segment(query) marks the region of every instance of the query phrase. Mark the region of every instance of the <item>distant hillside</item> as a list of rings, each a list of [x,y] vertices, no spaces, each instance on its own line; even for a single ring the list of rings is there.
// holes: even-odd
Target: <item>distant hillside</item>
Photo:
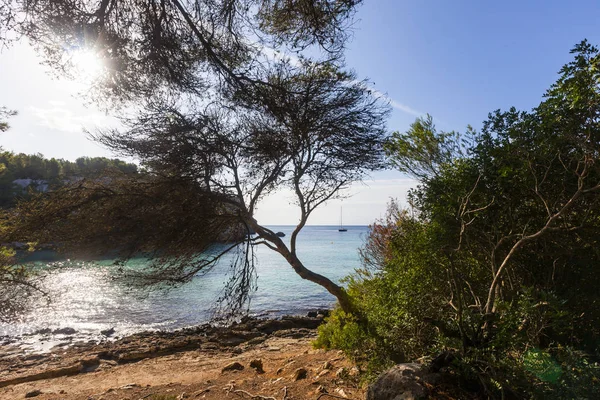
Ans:
[[[24,154],[16,154],[5,151],[0,153],[0,208],[7,208],[13,206],[19,198],[26,198],[31,190],[38,191],[46,191],[59,186],[65,182],[78,178],[89,178],[103,176],[106,170],[116,169],[127,174],[135,174],[139,171],[135,164],[127,163],[121,160],[102,157],[81,157],[74,162],[61,159],[48,159],[39,154],[30,155]]]

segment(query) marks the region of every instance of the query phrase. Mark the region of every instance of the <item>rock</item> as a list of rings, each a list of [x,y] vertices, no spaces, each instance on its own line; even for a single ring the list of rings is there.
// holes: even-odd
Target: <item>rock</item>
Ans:
[[[46,356],[42,354],[32,354],[24,357],[23,360],[28,361],[33,361],[40,360],[46,358]]]
[[[281,237],[285,237],[285,233],[281,232],[278,232],[277,231],[276,236]]]
[[[277,375],[281,374],[284,370],[283,368],[278,368],[276,372]]]
[[[356,377],[356,376],[360,375],[360,371],[358,367],[355,366],[351,368],[348,374],[348,375],[352,377]]]
[[[325,369],[321,371],[320,371],[314,379],[318,381],[321,378],[329,373],[330,371],[329,369]]]
[[[63,334],[68,335],[75,334],[77,331],[75,329],[68,327],[64,328],[62,328],[52,331],[53,334]]]
[[[135,351],[124,353],[119,354],[118,357],[118,362],[121,363],[131,362],[138,361],[143,359],[150,358],[153,354],[152,350],[148,349],[149,350],[140,349],[139,351]]]
[[[261,359],[255,359],[250,362],[249,366],[257,371],[257,373],[261,374],[265,372],[263,368],[263,363]]]
[[[0,378],[0,387],[4,387],[17,384],[36,381],[44,379],[56,378],[58,377],[75,375],[80,373],[82,366],[79,362],[65,367],[57,367],[59,368],[50,367],[39,372],[25,375],[18,375],[5,379]]]
[[[102,330],[99,332],[103,335],[108,337],[113,335],[115,332],[115,330],[112,326],[111,328],[106,330]]]
[[[291,329],[285,329],[277,331],[273,333],[274,336],[284,338],[297,339],[307,337],[314,335],[314,331],[309,329],[303,328],[295,328]]]
[[[135,383],[131,383],[120,387],[119,389],[123,390],[127,390],[141,387],[141,386]]]
[[[331,370],[333,367],[333,365],[331,361],[327,361],[323,364],[322,369],[325,370]]]
[[[335,393],[341,397],[346,398],[348,398],[348,396],[342,388],[336,388],[334,391]]]
[[[327,317],[330,315],[331,310],[327,309],[321,309],[317,310],[318,315],[317,316],[318,318],[322,318]]]
[[[315,318],[288,316],[280,319],[264,320],[258,321],[256,327],[259,332],[266,334],[270,334],[276,331],[297,328],[316,329],[321,324],[322,320]]]
[[[341,378],[345,376],[348,372],[346,368],[345,367],[341,367],[336,371],[335,375],[337,378]]]
[[[50,328],[42,328],[44,329],[40,329],[32,333],[34,334],[31,335],[37,335],[35,334],[44,335],[52,333],[52,330]]]
[[[423,365],[414,363],[398,364],[381,374],[374,383],[369,386],[367,393],[366,400],[416,400],[426,398],[427,394],[426,389],[419,382],[424,375],[429,375],[426,369]]]
[[[38,389],[35,389],[35,390],[28,392],[25,394],[25,398],[29,398],[36,397],[42,394],[42,391]]]
[[[229,371],[239,370],[243,370],[244,368],[244,367],[241,363],[237,362],[233,362],[229,364],[222,368],[221,372],[223,373]]]
[[[292,380],[295,381],[301,380],[306,378],[307,376],[308,371],[304,368],[297,368],[294,372],[292,376]]]
[[[317,317],[319,313],[316,311],[310,311],[307,313],[307,317],[311,318],[315,318]]]
[[[267,337],[265,336],[263,337],[258,337],[251,339],[245,343],[248,345],[254,345],[264,343]]]

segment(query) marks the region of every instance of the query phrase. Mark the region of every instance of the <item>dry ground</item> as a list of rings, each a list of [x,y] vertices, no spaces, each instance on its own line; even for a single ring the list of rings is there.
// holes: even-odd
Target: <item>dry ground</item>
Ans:
[[[244,349],[239,348],[208,351],[202,349],[180,352],[165,356],[145,359],[134,363],[118,364],[109,360],[103,361],[92,371],[71,376],[66,376],[7,386],[0,389],[0,399],[22,399],[36,391],[42,392],[34,399],[88,399],[101,400],[123,399],[135,400],[139,399],[160,400],[193,399],[254,399],[259,400],[326,399],[339,398],[364,399],[364,390],[359,387],[352,364],[338,351],[313,350],[310,337],[296,338],[270,337],[261,344]],[[222,372],[223,367],[237,360],[245,369]],[[251,360],[262,360],[265,373],[259,373],[249,365]],[[307,370],[306,378],[296,379],[299,367]]]

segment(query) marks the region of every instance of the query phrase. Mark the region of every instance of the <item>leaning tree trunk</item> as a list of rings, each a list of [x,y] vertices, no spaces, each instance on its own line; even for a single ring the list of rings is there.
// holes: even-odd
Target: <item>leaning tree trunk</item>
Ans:
[[[282,255],[298,275],[302,278],[317,284],[324,288],[337,299],[342,310],[345,312],[354,314],[355,309],[348,294],[345,289],[328,278],[312,271],[305,267],[295,254],[291,252],[282,240],[272,232],[262,227],[253,220],[249,225],[262,237],[270,242],[274,245],[273,249]]]

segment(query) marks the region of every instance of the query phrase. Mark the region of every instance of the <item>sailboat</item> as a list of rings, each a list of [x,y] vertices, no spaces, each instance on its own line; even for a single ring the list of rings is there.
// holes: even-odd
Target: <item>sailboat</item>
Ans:
[[[340,225],[338,231],[341,232],[346,232],[347,230],[347,229],[343,227],[342,212],[342,207],[340,207]]]

